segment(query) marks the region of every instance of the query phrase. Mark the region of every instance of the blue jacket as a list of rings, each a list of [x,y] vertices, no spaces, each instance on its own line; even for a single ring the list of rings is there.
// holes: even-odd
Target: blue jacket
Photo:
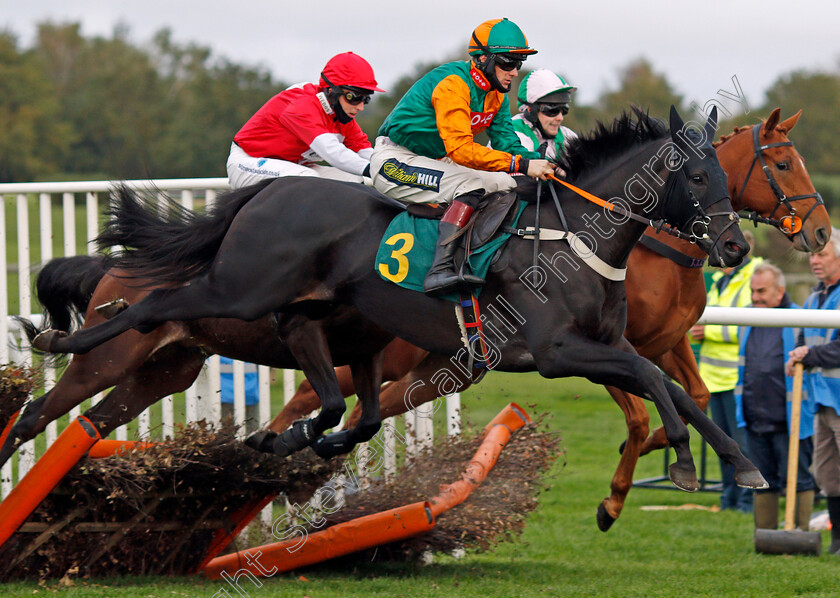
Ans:
[[[816,404],[832,407],[840,416],[840,363],[829,363],[824,359],[817,359],[820,349],[811,352],[802,360],[806,368],[804,385]],[[801,335],[804,340],[804,344],[810,347],[824,347],[830,344],[836,344],[840,334],[840,330],[833,329],[804,328]],[[805,302],[804,309],[837,309],[840,304],[840,284],[836,285],[825,299],[822,305],[818,305],[820,292],[825,286],[821,283]]]
[[[745,350],[752,327],[747,326],[739,328],[739,353],[738,382],[735,390],[736,410],[736,416],[738,427],[746,427],[746,422],[744,418],[743,401],[743,390],[745,367]],[[805,390],[807,385],[803,384],[803,395],[801,411],[800,439],[808,438],[813,435],[814,429],[813,423],[815,410],[814,402],[810,395]],[[785,356],[794,349],[799,331],[792,328],[782,328],[783,351]],[[788,431],[790,431],[790,417],[792,405],[793,378],[786,375],[785,379]],[[790,308],[799,308],[797,304],[791,304]]]

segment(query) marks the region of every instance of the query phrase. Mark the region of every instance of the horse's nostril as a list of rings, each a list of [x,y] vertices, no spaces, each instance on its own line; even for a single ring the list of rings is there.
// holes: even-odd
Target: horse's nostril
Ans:
[[[820,246],[824,246],[829,240],[828,233],[824,227],[821,227],[815,230],[815,237]]]

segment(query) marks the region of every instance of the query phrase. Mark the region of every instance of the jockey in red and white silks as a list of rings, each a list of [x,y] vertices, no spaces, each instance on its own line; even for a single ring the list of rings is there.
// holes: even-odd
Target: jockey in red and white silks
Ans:
[[[378,87],[372,68],[363,58],[349,51],[333,57],[324,68],[318,84],[306,83],[295,85],[274,96],[251,117],[235,136],[227,163],[227,170],[231,188],[240,188],[268,178],[284,176],[315,176],[359,182],[368,175],[372,145],[354,119],[364,108],[374,91],[384,91]]]

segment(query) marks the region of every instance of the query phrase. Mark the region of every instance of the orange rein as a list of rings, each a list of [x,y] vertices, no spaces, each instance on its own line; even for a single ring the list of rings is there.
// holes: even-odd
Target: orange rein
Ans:
[[[613,203],[605,201],[590,193],[566,182],[553,175],[549,174],[548,178],[561,184],[588,200],[611,211],[616,207]]]

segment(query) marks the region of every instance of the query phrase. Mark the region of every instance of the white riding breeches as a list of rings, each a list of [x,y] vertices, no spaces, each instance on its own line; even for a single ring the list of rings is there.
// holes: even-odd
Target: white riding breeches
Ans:
[[[314,176],[351,182],[364,183],[364,177],[352,174],[331,166],[316,165],[306,166],[283,160],[268,158],[258,158],[250,156],[236,144],[232,143],[226,166],[230,185],[233,190],[250,185],[266,179],[288,176]]]

